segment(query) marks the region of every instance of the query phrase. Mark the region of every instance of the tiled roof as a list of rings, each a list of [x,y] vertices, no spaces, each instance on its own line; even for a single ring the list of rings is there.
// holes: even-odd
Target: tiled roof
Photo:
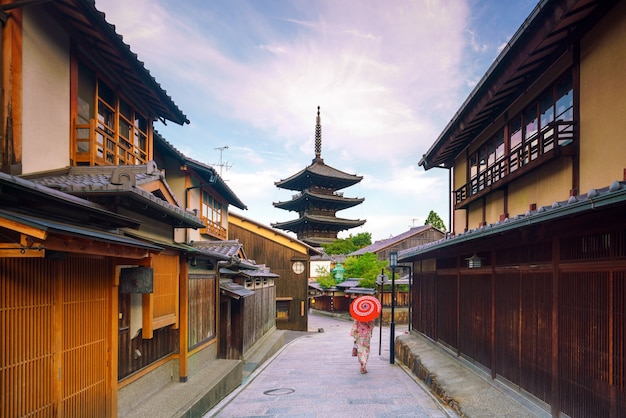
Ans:
[[[475,239],[482,238],[533,224],[561,219],[576,214],[580,214],[605,207],[626,204],[626,181],[613,181],[610,186],[600,189],[592,189],[586,194],[571,197],[567,200],[561,201],[555,201],[551,206],[542,206],[535,210],[520,214],[512,218],[507,218],[494,224],[490,224],[456,235],[449,235],[440,240],[397,252],[399,261],[406,260],[414,256]]]
[[[339,194],[328,194],[316,193],[309,190],[306,190],[294,196],[291,200],[272,203],[274,206],[282,209],[298,211],[298,208],[305,207],[312,202],[318,202],[325,205],[331,205],[336,210],[343,210],[357,205],[361,203],[366,199],[362,198],[349,198]]]
[[[302,176],[306,175],[308,173],[314,174],[321,177],[325,177],[357,183],[362,180],[362,176],[352,175],[327,165],[321,160],[314,160],[313,163],[297,173],[287,178],[275,183],[279,187],[284,183],[288,183],[297,179]]]
[[[358,286],[359,283],[359,279],[348,279],[336,285],[339,288],[349,288]]]
[[[346,173],[324,164],[322,159],[315,159],[313,163],[309,166],[295,174],[274,184],[279,188],[302,191],[315,185],[335,190],[339,190],[355,184],[361,181],[363,177]]]
[[[37,213],[44,214],[49,219],[56,217],[63,219],[71,217],[73,221],[94,225],[107,226],[111,228],[122,227],[136,228],[141,224],[137,220],[110,211],[101,205],[45,186],[26,179],[6,174],[0,172],[0,207],[31,214]],[[82,215],[80,219],[75,219],[78,213]],[[12,199],[7,199],[2,195],[8,195]]]
[[[356,227],[362,225],[367,221],[363,220],[356,220],[340,218],[331,216],[314,215],[306,214],[306,213],[301,217],[290,221],[280,222],[272,224],[272,227],[284,229],[290,229],[298,225],[309,223],[322,224],[328,227],[333,226],[338,230],[346,229]]]
[[[111,70],[109,75],[119,74],[118,79],[113,81],[130,90],[133,96],[138,98],[149,106],[149,110],[159,117],[170,120],[181,125],[189,122],[186,116],[177,106],[172,99],[156,80],[138,57],[124,41],[122,36],[116,32],[115,26],[107,22],[105,14],[97,10],[94,0],[56,0],[51,2],[47,2],[46,6],[55,8],[57,12],[52,15],[61,17],[63,25],[67,26],[69,31],[76,35],[72,40],[93,55],[98,56],[110,65]]]
[[[275,278],[279,277],[279,275],[274,273],[271,273],[268,268],[265,268],[261,270],[241,270],[241,273],[245,276],[252,278]]]
[[[136,199],[143,201],[150,206],[166,213],[176,219],[185,221],[191,227],[204,227],[203,223],[199,218],[183,209],[160,198],[138,186],[155,181],[160,181],[178,205],[171,190],[165,181],[163,172],[159,171],[153,162],[152,162],[146,165],[126,166],[89,166],[71,167],[63,172],[53,173],[30,179],[35,183],[70,194],[79,195],[85,195],[108,194],[113,195],[128,193]]]
[[[193,247],[203,251],[211,253],[223,259],[230,259],[238,256],[240,251],[242,250],[243,246],[238,240],[228,240],[226,241],[194,241],[192,244]]]
[[[386,248],[391,247],[396,244],[400,243],[405,240],[415,235],[420,234],[432,228],[432,225],[425,225],[423,226],[413,227],[409,230],[393,237],[377,241],[370,245],[362,248],[349,254],[351,256],[362,255],[366,253],[376,253]]]

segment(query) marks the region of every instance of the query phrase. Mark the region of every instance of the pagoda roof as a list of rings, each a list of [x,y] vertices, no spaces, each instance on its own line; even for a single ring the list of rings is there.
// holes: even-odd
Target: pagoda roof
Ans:
[[[307,190],[306,190],[301,193],[294,196],[293,200],[273,203],[274,207],[293,211],[297,211],[302,208],[308,203],[313,203],[322,204],[328,207],[331,207],[336,210],[346,209],[357,205],[363,202],[365,198],[349,198],[336,194],[327,194],[317,193]]]
[[[312,226],[318,226],[323,227],[323,229],[334,231],[340,231],[363,225],[367,221],[363,220],[355,220],[340,218],[329,216],[305,214],[299,218],[294,220],[271,224],[271,227],[297,232],[311,229]]]
[[[301,240],[309,245],[316,247],[321,247],[326,244],[330,244],[337,240],[335,239],[337,238],[325,237],[306,237],[308,238],[304,238]]]
[[[312,164],[295,174],[285,179],[275,182],[276,187],[286,189],[300,191],[316,186],[332,190],[339,190],[358,183],[363,179],[363,177],[346,173],[325,164],[322,158],[314,158]]]

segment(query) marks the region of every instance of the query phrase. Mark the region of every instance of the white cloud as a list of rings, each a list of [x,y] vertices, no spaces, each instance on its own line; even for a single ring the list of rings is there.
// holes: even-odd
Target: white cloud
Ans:
[[[354,193],[366,198],[366,203],[348,213],[369,221],[362,228],[378,239],[407,230],[412,219],[419,219],[435,208],[444,221],[447,201],[447,173],[424,172],[416,163],[436,138],[463,98],[460,94],[469,75],[461,64],[464,49],[468,44],[468,7],[465,1],[432,1],[332,0],[304,3],[286,1],[275,3],[275,10],[261,14],[255,2],[240,2],[228,15],[224,10],[228,5],[211,2],[136,0],[96,0],[99,7],[163,87],[192,122],[191,126],[158,128],[167,139],[188,156],[214,165],[219,155],[213,148],[229,144],[230,148],[225,157],[233,166],[224,176],[235,193],[250,209],[245,215],[266,223],[289,219],[296,214],[273,208],[271,203],[291,197],[289,192],[278,190],[273,183],[297,172],[312,162],[316,109],[321,106],[323,159],[334,168],[365,177]]]

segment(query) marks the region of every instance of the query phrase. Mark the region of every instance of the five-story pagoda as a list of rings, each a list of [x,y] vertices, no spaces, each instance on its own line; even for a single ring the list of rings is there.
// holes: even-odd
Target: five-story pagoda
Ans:
[[[341,210],[353,207],[363,202],[364,198],[352,198],[344,197],[342,193],[337,191],[358,183],[362,180],[362,176],[351,175],[326,165],[321,157],[321,126],[320,109],[318,105],[315,138],[315,157],[310,165],[296,174],[275,183],[277,187],[300,192],[288,201],[273,203],[275,207],[299,213],[299,217],[294,220],[272,224],[273,227],[296,233],[298,239],[312,246],[318,247],[336,240],[338,232],[363,225],[366,220],[357,220],[338,218],[335,214]]]

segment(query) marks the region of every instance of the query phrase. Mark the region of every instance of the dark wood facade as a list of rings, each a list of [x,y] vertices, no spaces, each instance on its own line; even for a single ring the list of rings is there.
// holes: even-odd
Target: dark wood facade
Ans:
[[[275,303],[276,295],[275,280],[278,276],[273,273],[266,273],[248,270],[236,275],[232,280],[241,290],[228,296],[223,291],[220,300],[220,308],[219,321],[220,333],[219,354],[221,358],[234,359],[244,359],[246,355],[254,346],[259,341],[276,327],[276,307]]]
[[[414,308],[412,320],[415,329],[434,339],[489,372],[492,378],[505,379],[521,391],[530,393],[557,411],[573,417],[594,416],[617,417],[626,415],[626,220],[623,204],[610,210],[511,231],[475,242],[451,246],[436,252],[436,259],[426,258],[414,261],[415,279],[413,288]],[[483,259],[481,268],[468,268],[466,259],[475,252]],[[606,223],[599,224],[596,216],[601,216]]]
[[[532,398],[555,417],[626,417],[626,303],[626,190],[623,137],[626,124],[622,116],[626,91],[623,48],[626,37],[626,1],[547,0],[537,6],[420,162],[426,169],[439,167],[452,168],[450,192],[454,194],[452,233],[443,240],[399,252],[399,262],[413,262],[414,276],[412,321],[416,329],[488,373]]]
[[[280,329],[302,331],[308,331],[308,278],[310,255],[317,254],[317,250],[288,236],[284,233],[231,213],[229,217],[229,236],[237,239],[245,246],[248,257],[271,268],[272,272],[279,276],[275,279],[276,293],[276,327]],[[294,268],[295,263],[300,265],[302,269]]]

